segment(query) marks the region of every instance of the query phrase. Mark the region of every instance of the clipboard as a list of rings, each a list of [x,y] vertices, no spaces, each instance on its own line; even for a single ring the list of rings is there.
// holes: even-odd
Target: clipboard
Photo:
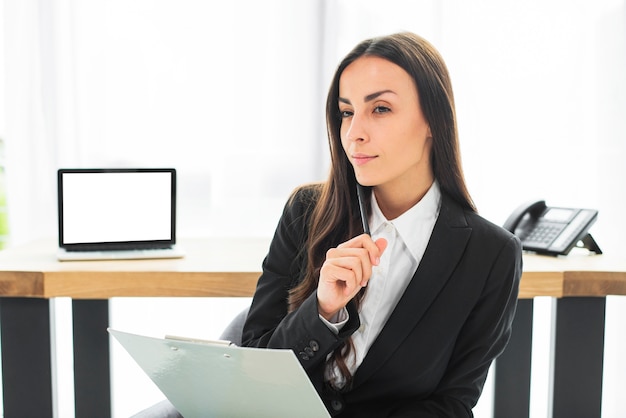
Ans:
[[[120,343],[174,406],[185,418],[208,417],[269,417],[292,416],[316,418],[331,417],[292,350],[241,347],[223,342],[215,342],[178,338],[157,338],[128,333],[109,328],[108,332]]]

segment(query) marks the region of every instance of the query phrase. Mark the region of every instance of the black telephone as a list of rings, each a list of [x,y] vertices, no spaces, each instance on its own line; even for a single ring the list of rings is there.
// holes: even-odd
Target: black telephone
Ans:
[[[598,210],[555,207],[547,207],[544,200],[540,200],[521,205],[511,214],[504,224],[503,227],[519,237],[525,250],[548,255],[567,255],[575,246],[585,248],[597,254],[603,254],[593,238],[588,232],[591,225],[596,221]]]

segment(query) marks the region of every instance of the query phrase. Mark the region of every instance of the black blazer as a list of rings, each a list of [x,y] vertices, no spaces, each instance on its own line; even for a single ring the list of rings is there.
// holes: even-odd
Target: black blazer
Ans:
[[[263,264],[263,269],[244,328],[242,344],[248,346],[293,349],[331,414],[343,417],[473,417],[472,410],[478,400],[491,363],[503,351],[510,336],[522,269],[521,244],[515,236],[470,211],[464,210],[443,192],[440,213],[424,255],[411,281],[383,329],[355,373],[352,388],[341,393],[330,390],[322,379],[326,357],[360,326],[358,314],[351,302],[347,307],[351,318],[337,336],[319,320],[315,291],[297,311],[287,314],[288,291],[300,280],[305,262],[304,253],[307,225],[313,204],[318,195],[315,188],[307,187],[298,190],[286,206]]]

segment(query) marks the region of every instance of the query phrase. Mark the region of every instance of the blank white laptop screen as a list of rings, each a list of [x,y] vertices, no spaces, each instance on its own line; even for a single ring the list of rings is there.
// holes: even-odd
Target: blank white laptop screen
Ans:
[[[106,251],[164,249],[172,247],[176,242],[175,230],[176,204],[176,169],[59,169],[58,174],[59,224],[59,245],[63,252],[92,252],[90,256],[96,257],[95,251]]]

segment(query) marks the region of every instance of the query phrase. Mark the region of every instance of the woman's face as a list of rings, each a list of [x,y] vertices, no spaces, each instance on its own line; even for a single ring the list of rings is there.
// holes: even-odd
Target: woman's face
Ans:
[[[432,140],[429,126],[424,117],[420,106],[417,89],[413,80],[407,72],[397,65],[383,58],[363,55],[345,68],[339,80],[339,110],[341,118],[341,139],[343,148],[354,169],[357,181],[364,186],[373,186],[389,192],[405,193],[420,187],[429,187],[433,180],[430,158]]]

